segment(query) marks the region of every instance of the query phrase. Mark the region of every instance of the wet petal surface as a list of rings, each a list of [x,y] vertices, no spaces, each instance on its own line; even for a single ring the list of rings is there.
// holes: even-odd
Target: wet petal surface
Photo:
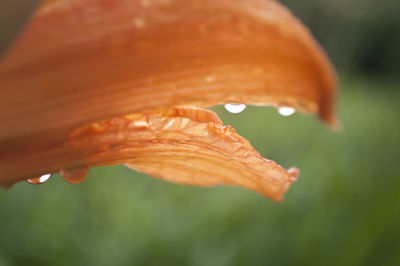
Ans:
[[[272,161],[264,159],[229,126],[224,126],[216,115],[203,109],[194,108],[225,104],[234,112],[240,112],[247,105],[274,105],[284,117],[297,111],[318,114],[323,121],[332,126],[338,125],[335,114],[336,74],[328,58],[305,26],[276,0],[249,0],[243,1],[219,0],[45,0],[19,38],[0,62],[0,126],[0,185],[7,187],[18,181],[61,171],[65,179],[72,184],[82,182],[88,173],[87,167],[124,163],[148,174],[177,183],[207,186],[226,184],[241,186],[257,191],[278,201],[291,182],[298,176],[298,170],[294,168],[287,171]]]
[[[0,63],[0,85],[2,89],[0,120],[2,127],[0,134],[0,150],[7,150],[33,143],[45,142],[63,137],[75,128],[107,118],[147,110],[167,108],[178,105],[187,105],[205,107],[229,103],[284,106],[308,113],[318,113],[323,120],[333,125],[336,121],[334,112],[336,81],[335,73],[327,57],[306,28],[279,2],[271,0],[250,0],[242,1],[220,0],[155,0],[151,1],[133,0],[53,0],[45,1],[21,36]]]
[[[296,180],[298,173],[296,169],[285,170],[273,161],[265,159],[252,147],[248,141],[238,135],[231,126],[224,126],[216,114],[208,110],[190,107],[179,107],[170,109],[117,117],[87,126],[75,131],[65,140],[61,143],[57,143],[45,149],[35,150],[28,153],[15,155],[19,158],[0,158],[8,165],[1,165],[7,169],[6,174],[12,178],[16,172],[23,173],[25,168],[27,173],[35,172],[40,173],[46,169],[51,169],[55,172],[62,171],[65,177],[67,171],[62,169],[80,169],[82,164],[91,167],[124,163],[130,167],[153,176],[175,183],[199,186],[229,185],[240,186],[260,193],[277,201],[282,200],[283,194],[288,188],[290,184]]]

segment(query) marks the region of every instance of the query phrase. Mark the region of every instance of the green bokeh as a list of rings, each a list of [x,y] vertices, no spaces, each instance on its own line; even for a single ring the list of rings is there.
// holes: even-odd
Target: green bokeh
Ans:
[[[398,99],[400,95],[397,84],[382,86],[361,80],[354,79],[342,83],[339,112],[344,126],[342,132],[333,132],[312,117],[296,114],[290,117],[280,117],[274,108],[249,107],[240,115],[229,114],[220,107],[215,108],[225,123],[233,125],[241,135],[247,138],[264,157],[273,159],[286,167],[294,165],[301,169],[299,180],[291,187],[283,203],[278,204],[253,192],[233,187],[198,188],[175,185],[140,174],[121,166],[94,168],[85,182],[79,185],[69,185],[56,175],[43,185],[17,184],[10,190],[0,190],[0,265],[217,265],[400,265],[400,184],[399,161],[400,136]]]

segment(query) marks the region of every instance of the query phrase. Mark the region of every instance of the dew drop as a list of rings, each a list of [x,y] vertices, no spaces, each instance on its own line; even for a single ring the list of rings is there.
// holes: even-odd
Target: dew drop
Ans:
[[[292,183],[296,181],[297,181],[298,175],[299,177],[299,172],[300,172],[298,168],[294,167],[292,167],[287,170],[290,177],[290,182]]]
[[[295,113],[295,109],[290,107],[280,107],[278,110],[279,114],[283,116],[289,116]]]
[[[148,121],[141,120],[143,121],[135,121],[133,122],[133,126],[138,127],[140,127],[145,128],[149,126],[147,122]]]
[[[246,106],[245,104],[236,104],[228,103],[230,104],[225,104],[225,106],[224,106],[227,111],[231,113],[236,114],[240,113],[245,110]]]
[[[31,184],[41,184],[47,181],[51,176],[51,174],[45,174],[39,177],[30,178],[26,179],[27,182]]]
[[[86,178],[89,172],[89,168],[86,166],[78,166],[80,167],[76,167],[62,170],[60,173],[64,179],[66,181],[71,184],[78,184],[84,181]]]

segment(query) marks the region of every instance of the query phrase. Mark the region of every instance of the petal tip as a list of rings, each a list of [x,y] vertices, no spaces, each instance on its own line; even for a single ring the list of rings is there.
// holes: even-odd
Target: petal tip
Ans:
[[[289,175],[290,179],[289,180],[290,183],[293,183],[297,181],[300,171],[297,167],[292,167],[287,170],[287,171]]]

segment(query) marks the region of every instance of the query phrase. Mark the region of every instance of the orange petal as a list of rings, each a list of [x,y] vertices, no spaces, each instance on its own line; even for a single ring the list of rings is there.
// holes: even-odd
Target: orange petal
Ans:
[[[116,116],[177,105],[211,106],[216,104],[232,102],[251,104],[267,104],[292,107],[305,112],[317,113],[328,123],[335,124],[336,119],[334,113],[336,80],[334,71],[327,57],[306,28],[289,11],[276,1],[260,0],[233,1],[229,0],[54,0],[45,2],[37,12],[29,25],[0,64],[0,125],[0,151],[6,153],[22,147],[45,144],[63,138],[71,131],[83,125]]]
[[[91,167],[95,166],[125,163],[133,168],[156,177],[176,183],[200,186],[212,186],[222,184],[239,186],[256,191],[277,201],[281,200],[284,192],[288,189],[289,185],[297,179],[298,171],[294,169],[287,171],[274,162],[263,158],[250,144],[247,140],[239,136],[231,126],[224,126],[216,114],[210,111],[196,108],[182,107],[146,113],[140,113],[109,119],[80,129],[74,132],[65,140],[37,150],[27,151],[0,159],[2,172],[0,174],[12,180],[41,175],[50,172],[58,172],[66,168],[70,169],[84,165]]]

